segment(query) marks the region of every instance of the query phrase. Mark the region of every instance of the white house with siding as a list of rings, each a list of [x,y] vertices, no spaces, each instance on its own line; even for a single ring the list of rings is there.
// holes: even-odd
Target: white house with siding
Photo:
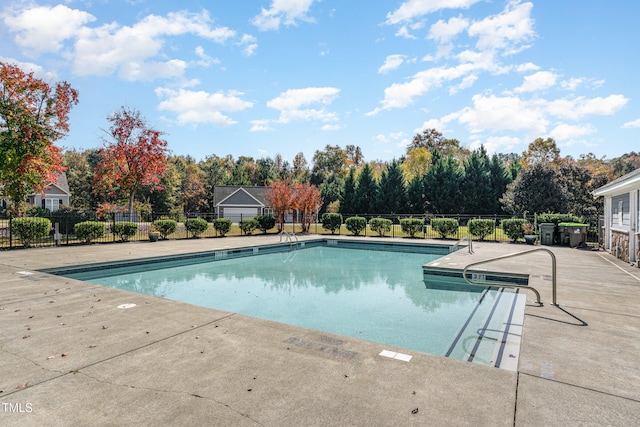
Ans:
[[[604,248],[618,258],[625,261],[639,266],[640,252],[640,168],[595,190],[592,194],[597,197],[604,197],[604,213],[605,217],[604,226]]]

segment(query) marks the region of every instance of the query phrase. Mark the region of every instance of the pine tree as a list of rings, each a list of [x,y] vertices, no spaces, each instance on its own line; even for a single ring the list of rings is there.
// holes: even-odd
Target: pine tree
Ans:
[[[426,197],[428,205],[426,209],[430,212],[438,214],[451,214],[460,212],[461,194],[460,190],[463,178],[463,173],[458,164],[457,160],[451,156],[443,157],[440,155],[434,155],[435,164],[427,173],[424,178],[424,184]]]
[[[356,213],[356,187],[355,170],[351,168],[347,177],[345,180],[344,187],[340,203],[340,212],[346,214],[351,214]]]
[[[394,214],[406,211],[406,192],[400,164],[395,158],[382,174],[379,185],[379,189],[377,203],[377,212]]]
[[[362,169],[358,177],[358,181],[356,189],[356,206],[355,204],[356,213],[362,214],[375,213],[376,209],[376,203],[378,191],[378,186],[373,174],[373,170],[367,162]]]
[[[419,213],[421,214],[425,212],[425,206],[424,185],[423,178],[419,176],[416,176],[408,183],[406,192],[407,200],[407,207],[406,211],[409,213]]]
[[[460,211],[465,213],[474,214],[484,214],[493,213],[494,203],[488,159],[483,146],[478,150],[474,151],[464,164],[464,177],[462,181],[461,196],[461,204]]]

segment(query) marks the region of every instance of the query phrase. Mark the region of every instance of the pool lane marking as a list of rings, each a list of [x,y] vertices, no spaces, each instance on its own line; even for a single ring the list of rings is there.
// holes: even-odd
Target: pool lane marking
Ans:
[[[610,260],[606,259],[604,256],[599,253],[597,254],[604,260],[608,262],[618,269],[632,277],[637,280],[640,281],[640,278],[622,268]]]

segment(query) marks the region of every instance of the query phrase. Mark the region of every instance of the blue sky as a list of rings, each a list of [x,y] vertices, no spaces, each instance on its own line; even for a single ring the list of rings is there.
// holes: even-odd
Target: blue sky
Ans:
[[[149,0],[31,1],[7,0],[0,8],[0,60],[17,64],[50,81],[66,80],[80,92],[80,103],[72,110],[70,135],[58,144],[64,148],[101,148],[108,115],[122,106],[139,109],[151,127],[163,131],[173,153],[203,159],[206,155],[268,157],[280,154],[289,161],[300,151],[309,160],[327,145],[359,145],[366,160],[389,160],[402,156],[413,136],[429,126],[473,149],[483,143],[489,152],[522,152],[536,137],[554,137],[564,156],[590,153],[610,159],[640,148],[640,87],[637,83],[640,2],[633,0],[511,0],[255,0],[183,1]]]

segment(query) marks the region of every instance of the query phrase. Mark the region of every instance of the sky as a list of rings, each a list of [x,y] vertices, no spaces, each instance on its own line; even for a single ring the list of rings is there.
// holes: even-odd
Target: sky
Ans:
[[[140,111],[149,126],[162,132],[173,155],[189,155],[200,161],[209,155],[262,158],[279,154],[289,162],[301,151],[311,163],[314,152],[328,145],[360,146],[365,160],[389,160],[403,156],[414,135],[432,127],[471,150],[483,145],[489,153],[522,153],[535,138],[554,138],[564,157],[592,153],[597,157],[610,159],[640,148],[640,86],[637,82],[640,2],[636,0],[241,0],[100,0],[34,1],[5,0],[0,8],[0,61],[17,65],[50,83],[66,81],[79,91],[79,104],[72,109],[68,136],[56,144],[62,148],[84,150],[104,146],[109,115],[123,106]]]

